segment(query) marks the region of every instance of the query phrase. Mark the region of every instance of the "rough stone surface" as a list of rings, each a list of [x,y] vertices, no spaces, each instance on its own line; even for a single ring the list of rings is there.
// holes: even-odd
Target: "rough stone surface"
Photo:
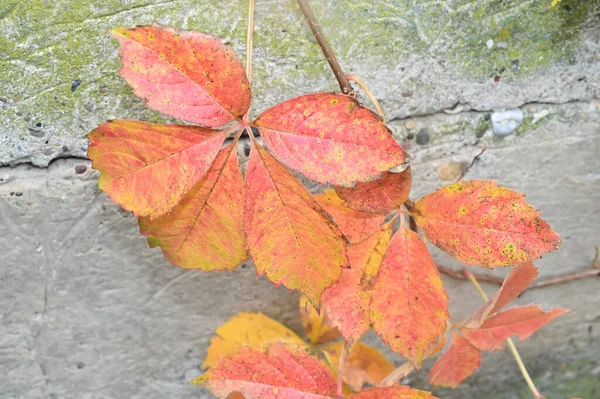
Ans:
[[[257,277],[250,262],[231,273],[187,271],[168,265],[158,249],[149,249],[131,214],[123,211],[97,189],[97,176],[86,159],[86,133],[105,119],[123,118],[170,121],[144,107],[116,73],[119,67],[116,44],[107,33],[111,27],[158,22],[183,28],[210,31],[231,41],[244,58],[245,4],[239,1],[55,0],[0,0],[0,166],[0,201],[0,399],[109,399],[210,398],[206,392],[187,383],[198,374],[210,340],[218,326],[240,311],[262,312],[300,333],[296,294]],[[373,2],[327,0],[313,5],[345,69],[360,76],[383,103],[394,136],[413,154],[414,199],[448,183],[439,177],[444,165],[466,165],[487,145],[487,150],[466,177],[492,179],[524,193],[563,238],[562,248],[538,261],[542,278],[590,268],[600,224],[600,35],[597,0],[565,0],[549,11],[546,2],[473,0],[429,1],[388,0]],[[600,398],[600,312],[597,307],[599,279],[591,279],[525,292],[517,304],[540,303],[544,308],[565,307],[573,310],[518,346],[535,381],[547,398]],[[336,90],[336,85],[293,1],[257,1],[255,52],[254,114],[293,95],[319,90]],[[482,368],[457,390],[433,389],[442,398],[531,398],[508,350],[485,355]],[[469,283],[443,278],[451,299],[451,318],[461,320],[478,307],[480,299]],[[522,124],[506,138],[492,134],[492,112],[518,108],[523,114]],[[412,374],[402,382],[427,389],[427,371]],[[438,263],[462,267],[444,254],[434,250]],[[368,333],[367,341],[384,348],[376,336]],[[238,154],[245,160],[248,146],[241,142]],[[487,272],[505,276],[506,269]],[[398,365],[403,360],[387,352]]]
[[[546,1],[436,0],[432,1],[384,0],[375,2],[329,0],[315,3],[315,11],[345,70],[361,77],[382,102],[390,119],[429,114],[456,106],[476,110],[499,110],[533,102],[558,103],[596,98],[600,89],[600,53],[597,0],[563,0],[559,6],[548,10]],[[54,158],[85,155],[87,142],[84,136],[99,123],[109,119],[166,120],[162,116],[145,108],[116,73],[120,67],[116,42],[108,32],[113,27],[158,23],[186,29],[209,31],[231,42],[240,56],[244,58],[246,5],[244,1],[142,0],[0,0],[0,164],[11,165],[26,162],[45,167]],[[337,86],[294,0],[276,1],[257,1],[254,68],[254,115],[287,98],[316,90],[335,90]],[[507,48],[487,48],[486,41],[507,42]]]

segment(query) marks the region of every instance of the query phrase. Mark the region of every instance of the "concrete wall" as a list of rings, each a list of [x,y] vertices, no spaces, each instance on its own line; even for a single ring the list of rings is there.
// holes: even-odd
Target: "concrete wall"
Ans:
[[[251,263],[232,273],[205,273],[172,267],[139,235],[135,218],[115,206],[96,187],[97,176],[86,159],[86,133],[108,118],[171,121],[145,108],[118,76],[117,44],[107,33],[110,28],[155,22],[211,32],[230,40],[240,55],[244,57],[245,3],[237,1],[57,0],[0,0],[0,289],[0,398],[32,398],[208,398],[207,393],[186,383],[201,372],[199,368],[215,328],[240,311],[260,311],[300,332],[296,308],[298,295],[256,277]],[[545,1],[431,1],[385,0],[373,2],[329,0],[313,5],[345,69],[362,77],[383,104],[395,136],[414,156],[415,198],[448,183],[453,176],[451,165],[469,162],[485,142],[489,148],[467,177],[492,179],[525,193],[564,240],[563,247],[540,261],[541,278],[588,268],[599,240],[600,210],[600,56],[599,1],[563,0],[560,6],[549,10]],[[597,308],[599,281],[592,279],[526,292],[517,302],[569,308],[574,311],[519,345],[529,370],[548,398],[600,397],[600,312]],[[293,0],[257,1],[253,114],[287,98],[316,90],[336,90],[336,85]],[[485,356],[482,369],[456,391],[435,390],[443,398],[510,398],[530,396],[509,353],[499,352]],[[469,283],[443,278],[451,299],[452,318],[461,319],[478,306],[479,298]],[[425,388],[426,372],[409,376],[412,385]],[[436,251],[440,263],[460,266]],[[504,137],[508,125],[518,126]]]

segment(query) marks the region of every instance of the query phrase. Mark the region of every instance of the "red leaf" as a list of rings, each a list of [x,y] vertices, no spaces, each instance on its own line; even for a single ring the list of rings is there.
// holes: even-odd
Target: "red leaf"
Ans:
[[[465,324],[466,327],[473,328],[478,328],[484,321],[487,316],[496,312],[510,303],[514,299],[518,297],[531,283],[538,276],[538,269],[534,266],[532,262],[526,262],[515,267],[509,274],[504,281],[499,291],[483,305],[473,315]]]
[[[112,200],[138,216],[156,217],[172,209],[181,199],[205,174],[218,152],[224,140],[223,132],[192,126],[155,124],[137,121],[116,120],[101,124],[87,136],[91,141],[88,153],[94,168],[100,171],[99,187],[108,193]]]
[[[248,399],[279,399],[283,398],[298,399],[321,399],[330,398],[336,394],[336,382],[326,366],[303,350],[298,348],[293,348],[280,344],[274,344],[265,351],[249,348],[245,348],[233,355],[221,358],[218,364],[191,383],[204,386],[219,398],[225,398],[232,392],[238,392],[242,394]]]
[[[343,269],[340,279],[324,292],[322,296],[322,306],[333,325],[337,326],[344,336],[345,340],[352,343],[360,338],[370,327],[369,307],[373,293],[373,283],[379,270],[383,256],[392,237],[392,223],[387,223],[362,242],[348,247],[348,257],[350,265],[350,269]]]
[[[350,399],[438,399],[429,392],[417,390],[406,386],[391,386],[387,387],[379,387],[367,389],[349,396]]]
[[[393,138],[389,130],[378,115],[361,106],[355,99],[345,95],[330,93],[317,93],[300,96],[270,108],[258,117],[254,124],[259,127],[265,144],[277,158],[291,168],[302,173],[309,178],[324,184],[332,184],[349,187],[360,181],[369,181],[380,177],[381,173],[404,163],[406,159],[406,154]]]
[[[385,215],[376,215],[355,210],[342,205],[343,201],[339,198],[334,190],[328,189],[323,192],[325,193],[315,195],[315,197],[324,209],[333,217],[335,222],[342,232],[348,239],[352,243],[356,243],[365,239],[377,229],[385,219]]]
[[[412,181],[410,166],[403,171],[398,173],[388,172],[383,173],[383,178],[371,182],[357,183],[354,188],[336,187],[335,190],[340,198],[345,201],[344,205],[357,210],[374,213],[387,213],[392,210],[400,207],[408,198]]]
[[[348,263],[345,251],[345,243],[338,229],[318,203],[301,183],[283,166],[262,147],[253,141],[246,174],[246,189],[244,201],[244,227],[247,237],[249,249],[259,275],[266,273],[267,277],[276,284],[282,284],[291,289],[297,289],[306,295],[313,304],[318,304],[321,292],[339,278],[342,267],[346,267]]]
[[[509,309],[487,319],[478,329],[464,328],[460,329],[472,345],[481,350],[490,351],[501,349],[504,341],[513,335],[517,335],[522,340],[524,340],[532,335],[536,331],[552,320],[569,311],[566,309],[556,308],[552,309],[547,313],[543,311],[539,305],[529,305]]]
[[[222,43],[220,39],[208,34],[188,31],[177,31],[171,28],[162,28],[155,26],[145,26],[132,29],[117,28],[111,32],[119,40],[121,47],[120,53],[123,66],[120,74],[134,90],[135,94],[147,100],[147,104],[150,108],[181,119],[212,127],[224,125],[243,116],[250,106],[250,88],[244,68],[231,47]]]
[[[514,265],[538,258],[544,253],[556,249],[560,243],[560,239],[545,221],[539,217],[539,212],[525,202],[525,196],[515,191],[498,186],[492,181],[461,181],[445,187],[416,202],[414,214],[418,224],[431,242],[446,252],[463,262],[489,267]]]
[[[459,384],[471,375],[481,365],[481,355],[480,351],[471,345],[465,338],[453,332],[451,345],[448,351],[441,356],[432,367],[429,378],[429,383],[438,386],[444,386],[452,388],[456,388]]]
[[[247,259],[247,255],[243,231],[243,181],[234,143],[221,150],[204,177],[182,199],[172,211],[152,220],[146,217],[139,219],[141,233],[147,236],[151,247],[160,246],[166,258],[175,265],[191,269],[201,269],[205,271],[218,270],[233,270],[243,261]]]
[[[403,226],[394,235],[386,252],[374,284],[374,294],[371,300],[371,321],[375,330],[390,347],[419,367],[427,350],[445,330],[449,318],[447,305],[448,299],[436,266],[425,244],[415,232]]]

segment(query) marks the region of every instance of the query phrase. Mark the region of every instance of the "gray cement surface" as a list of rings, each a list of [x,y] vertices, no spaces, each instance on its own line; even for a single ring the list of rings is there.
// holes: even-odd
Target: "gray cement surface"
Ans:
[[[167,264],[159,249],[149,249],[133,215],[123,211],[97,189],[97,175],[86,158],[86,133],[105,119],[118,118],[171,121],[144,108],[119,77],[115,41],[106,33],[111,27],[159,22],[184,28],[210,31],[230,40],[243,58],[245,3],[229,1],[47,1],[0,0],[0,303],[0,399],[179,399],[212,397],[205,391],[187,383],[198,374],[214,329],[239,312],[262,312],[302,334],[297,312],[297,294],[257,277],[251,262],[230,273],[186,271]],[[363,2],[328,0],[314,6],[346,69],[360,76],[383,102],[393,134],[413,156],[414,199],[452,182],[485,144],[489,147],[466,177],[490,179],[527,194],[528,200],[563,238],[563,247],[539,260],[540,279],[589,268],[596,245],[600,245],[600,80],[600,36],[597,1],[563,1],[560,9],[549,11],[543,2],[445,1],[420,2],[400,1]],[[516,341],[527,367],[546,398],[600,398],[600,280],[596,278],[528,291],[515,302],[572,309],[525,342]],[[302,92],[337,89],[293,1],[258,1],[255,58],[254,113]],[[433,391],[441,398],[531,398],[507,349],[485,355],[481,369],[456,390],[431,388],[426,382],[426,370],[411,375],[402,382]],[[480,299],[469,283],[444,277],[453,320],[461,320],[480,305]],[[459,268],[463,266],[434,249],[437,262]],[[374,334],[367,334],[367,341],[386,350]],[[397,365],[403,360],[385,351]],[[488,272],[505,276],[506,269]],[[489,293],[496,287],[483,285]]]

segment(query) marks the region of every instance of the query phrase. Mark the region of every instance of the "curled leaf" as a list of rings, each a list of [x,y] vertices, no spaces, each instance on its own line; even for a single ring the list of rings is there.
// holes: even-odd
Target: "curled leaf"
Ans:
[[[160,246],[166,258],[174,264],[188,269],[217,270],[234,270],[247,256],[243,231],[243,182],[235,144],[221,150],[206,174],[182,199],[172,211],[155,219],[144,217],[139,220],[140,232],[148,237],[148,241],[151,247]]]
[[[108,193],[112,200],[137,216],[157,217],[172,209],[181,199],[203,176],[216,156],[225,138],[223,132],[192,126],[155,124],[138,121],[116,120],[101,124],[88,135],[91,142],[88,151],[93,167],[101,172],[98,184],[101,189]]]
[[[221,126],[241,117],[248,111],[250,104],[250,88],[244,68],[231,47],[223,44],[219,38],[200,32],[183,31],[155,26],[144,26],[131,29],[116,28],[111,32],[119,40],[121,47],[120,51],[123,67],[120,73],[133,89],[135,94],[147,100],[147,107],[184,120],[211,127]]]
[[[539,215],[538,211],[525,202],[525,196],[507,188],[497,186],[494,181],[461,181],[443,188],[423,198],[416,203],[413,215],[427,237],[436,246],[463,262],[492,268],[496,266],[509,266],[539,258],[543,254],[557,248],[561,242],[559,237]]]
[[[348,263],[345,251],[345,243],[339,231],[330,218],[308,191],[293,175],[261,146],[253,141],[246,174],[246,188],[244,202],[244,227],[247,237],[248,246],[259,275],[266,274],[268,278],[276,284],[282,284],[290,289],[298,289],[314,304],[318,304],[321,293],[340,277],[341,270]]]
[[[295,346],[306,347],[304,341],[288,328],[274,320],[260,313],[239,313],[218,328],[216,332],[217,336],[212,339],[205,360],[203,364],[203,368],[213,367],[221,357],[236,353],[246,346],[261,348],[277,342],[283,342]]]
[[[219,362],[203,375],[193,380],[191,383],[204,386],[219,398],[226,398],[231,392],[238,392],[248,399],[271,399],[294,398],[319,399],[330,399],[336,394],[336,383],[328,368],[316,358],[299,348],[293,348],[280,344],[275,344],[265,349],[243,348],[239,352],[223,358]]]
[[[311,179],[324,184],[332,184],[349,187],[360,181],[367,181],[379,178],[382,173],[404,163],[407,157],[404,151],[393,138],[389,130],[379,116],[361,105],[354,99],[346,95],[330,93],[316,93],[297,97],[275,106],[262,113],[253,124],[260,129],[265,144],[281,162]]]

